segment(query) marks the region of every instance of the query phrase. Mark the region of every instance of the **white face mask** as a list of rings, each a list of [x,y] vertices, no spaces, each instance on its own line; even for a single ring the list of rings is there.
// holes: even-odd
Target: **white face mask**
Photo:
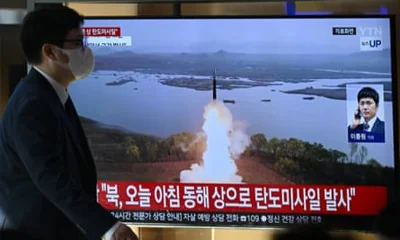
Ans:
[[[66,68],[70,70],[76,79],[81,79],[86,77],[93,71],[94,67],[94,56],[91,49],[87,47],[86,47],[82,50],[81,48],[75,49],[62,49],[60,48],[58,49],[69,57],[69,61],[68,64],[62,63],[61,64],[59,61],[55,62]]]

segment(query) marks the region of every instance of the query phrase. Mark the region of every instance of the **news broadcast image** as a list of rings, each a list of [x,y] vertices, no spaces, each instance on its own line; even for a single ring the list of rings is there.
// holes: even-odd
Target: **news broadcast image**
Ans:
[[[267,19],[258,18],[214,19],[98,19],[85,19],[85,33],[88,45],[95,52],[96,64],[94,72],[87,79],[71,84],[69,91],[80,115],[98,170],[98,201],[122,221],[138,224],[157,224],[164,225],[268,227],[310,223],[321,224],[327,223],[342,229],[370,229],[377,214],[387,201],[387,194],[394,190],[394,151],[390,22],[388,18],[331,18]],[[379,94],[379,109],[376,114],[384,123],[384,141],[360,141],[350,141],[349,127],[353,121],[358,104],[357,95],[361,88],[372,86]],[[364,115],[357,123],[363,124],[369,113],[365,110]]]
[[[375,85],[361,84],[348,84],[346,87],[347,98],[348,132],[349,142],[364,142],[385,143],[385,132],[384,105],[379,104],[384,98],[384,86],[376,84]],[[385,95],[389,97],[389,94]]]

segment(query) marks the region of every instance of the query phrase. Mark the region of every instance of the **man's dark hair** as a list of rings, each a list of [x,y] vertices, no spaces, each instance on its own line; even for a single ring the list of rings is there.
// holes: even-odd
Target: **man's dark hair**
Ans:
[[[400,200],[395,200],[389,204],[383,209],[381,211],[375,223],[375,228],[378,234],[391,238],[400,238],[400,220],[399,222],[400,214]]]
[[[379,96],[378,92],[374,89],[369,87],[363,87],[358,93],[357,99],[358,97],[358,102],[363,98],[371,98],[375,101],[376,105],[379,105]]]
[[[59,6],[52,8],[42,8],[28,13],[23,20],[21,33],[20,35],[20,39],[24,53],[29,63],[34,64],[38,64],[42,62],[41,53],[42,48],[45,43],[52,44],[62,47],[67,34],[71,30],[80,27],[84,21],[83,17],[74,10],[64,6]]]

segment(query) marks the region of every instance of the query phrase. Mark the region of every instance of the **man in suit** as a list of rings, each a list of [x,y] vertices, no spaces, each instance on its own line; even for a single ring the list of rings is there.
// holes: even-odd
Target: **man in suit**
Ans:
[[[83,18],[73,10],[66,7],[60,7],[55,9],[42,9],[28,13],[23,22],[20,41],[27,59],[33,66],[29,73],[18,85],[9,100],[0,122],[0,230],[27,235],[22,239],[61,240],[81,239],[98,240],[102,238],[117,240],[138,240],[136,236],[129,227],[118,222],[110,213],[97,203],[96,194],[97,175],[92,155],[76,111],[66,89],[72,81],[86,77],[94,68],[94,58],[90,48],[86,47],[82,30]]]
[[[378,92],[374,89],[369,87],[363,87],[358,93],[357,100],[358,98],[358,109],[355,111],[353,121],[349,128],[349,132],[353,133],[372,132],[370,133],[384,134],[384,122],[377,117],[377,113],[379,108],[379,96]],[[361,122],[361,118],[365,119]]]

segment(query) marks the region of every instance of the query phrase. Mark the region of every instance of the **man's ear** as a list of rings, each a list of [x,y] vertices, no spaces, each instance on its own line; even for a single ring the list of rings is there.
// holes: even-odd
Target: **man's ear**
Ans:
[[[45,58],[53,60],[53,61],[57,60],[56,54],[55,51],[56,51],[55,47],[49,44],[44,44],[42,48],[42,56]]]

